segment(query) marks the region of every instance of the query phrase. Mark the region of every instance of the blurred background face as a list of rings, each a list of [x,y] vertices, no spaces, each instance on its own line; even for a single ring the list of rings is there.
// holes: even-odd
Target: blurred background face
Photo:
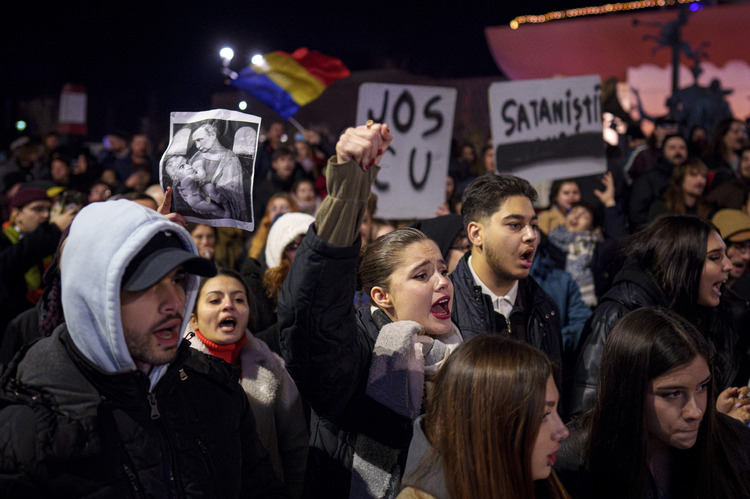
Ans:
[[[277,198],[272,201],[268,208],[269,219],[272,221],[279,215],[291,211],[291,207],[289,203],[286,199],[281,198]]]
[[[558,206],[567,211],[572,205],[580,200],[580,190],[577,184],[572,182],[566,182],[562,184],[555,200]]]
[[[14,209],[12,213],[14,223],[22,233],[28,234],[34,231],[43,223],[48,222],[52,206],[52,201],[39,200],[29,203],[20,209]]]
[[[684,178],[682,184],[682,188],[683,192],[689,195],[697,197],[703,194],[707,182],[705,173],[696,169],[691,169]]]
[[[730,271],[730,277],[734,279],[741,277],[747,270],[750,263],[750,240],[746,241],[738,242],[729,242],[727,246],[727,256],[731,262],[733,267]]]
[[[589,210],[582,206],[576,206],[570,210],[570,212],[566,215],[565,224],[566,229],[570,232],[577,232],[593,230],[593,216]]]
[[[71,170],[69,165],[64,161],[60,159],[56,158],[51,161],[50,168],[50,174],[54,182],[58,184],[65,185],[69,183]]]
[[[745,179],[750,179],[750,149],[749,149],[742,152],[740,159],[739,172],[741,176]]]
[[[725,147],[732,151],[737,151],[746,145],[747,139],[746,129],[743,123],[735,120],[732,124],[723,139]]]
[[[304,202],[313,202],[315,198],[315,192],[313,184],[309,182],[301,182],[298,186],[295,195],[298,199]]]
[[[198,249],[200,255],[205,258],[212,259],[214,254],[214,250],[216,242],[216,238],[214,230],[211,226],[200,224],[192,231],[191,235]]]
[[[672,137],[664,144],[663,151],[663,156],[670,164],[677,165],[684,163],[687,158],[687,145],[683,138],[677,137]]]
[[[89,192],[89,202],[105,201],[110,197],[111,193],[109,187],[105,184],[95,183],[91,188]]]

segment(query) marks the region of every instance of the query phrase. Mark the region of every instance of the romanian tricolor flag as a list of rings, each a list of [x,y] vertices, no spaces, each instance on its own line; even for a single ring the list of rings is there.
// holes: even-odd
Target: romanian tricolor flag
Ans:
[[[259,64],[252,63],[228,83],[245,91],[274,109],[280,116],[287,119],[296,113],[299,108],[317,99],[330,84],[341,79],[348,77],[350,73],[346,66],[339,59],[324,55],[319,52],[302,47],[290,54],[280,51],[264,55],[262,60]]]

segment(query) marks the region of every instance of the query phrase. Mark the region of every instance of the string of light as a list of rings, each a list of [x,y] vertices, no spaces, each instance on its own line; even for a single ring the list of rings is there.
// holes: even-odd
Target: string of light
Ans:
[[[542,15],[532,15],[518,16],[510,22],[511,29],[517,29],[523,24],[535,24],[564,19],[586,16],[606,14],[644,9],[649,8],[672,6],[676,4],[696,4],[701,0],[639,0],[630,2],[616,3],[612,3],[600,6],[583,7],[550,12]]]

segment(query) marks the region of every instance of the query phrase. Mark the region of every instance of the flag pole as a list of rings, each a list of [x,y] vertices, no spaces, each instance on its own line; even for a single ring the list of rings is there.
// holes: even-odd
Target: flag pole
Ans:
[[[293,116],[290,116],[290,117],[286,119],[302,134],[304,135],[305,129]]]

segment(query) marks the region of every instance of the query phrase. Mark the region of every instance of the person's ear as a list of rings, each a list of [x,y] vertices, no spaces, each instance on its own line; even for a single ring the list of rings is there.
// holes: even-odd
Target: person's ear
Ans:
[[[190,323],[191,327],[195,330],[198,326],[198,322],[195,313],[192,313],[190,316]]]
[[[481,246],[483,242],[483,235],[484,229],[482,224],[478,222],[473,221],[468,224],[467,229],[467,236],[472,246]]]
[[[390,296],[388,292],[382,288],[376,286],[371,289],[370,296],[374,304],[380,308],[386,310],[392,308],[393,304]]]
[[[12,208],[9,215],[9,219],[10,223],[15,223],[16,218],[20,212],[21,211],[19,208],[15,207],[13,208]]]

